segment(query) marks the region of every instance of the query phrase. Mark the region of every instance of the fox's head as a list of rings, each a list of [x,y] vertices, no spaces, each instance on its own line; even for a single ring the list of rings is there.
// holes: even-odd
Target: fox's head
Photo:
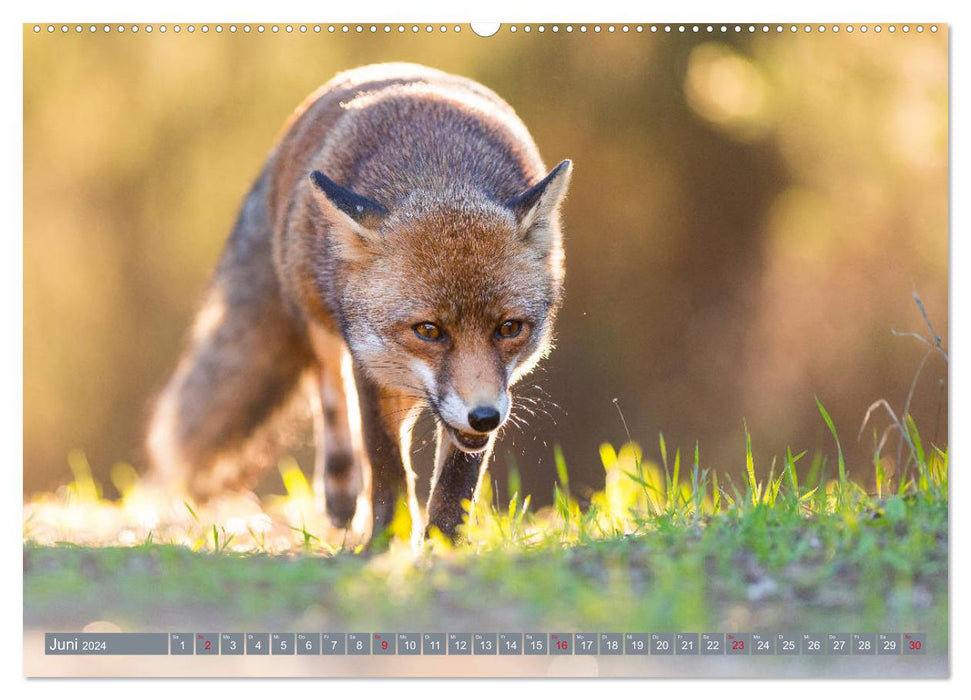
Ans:
[[[379,383],[428,403],[456,446],[469,453],[485,450],[495,432],[508,418],[511,407],[510,386],[533,367],[551,348],[553,320],[562,296],[563,252],[557,209],[567,190],[572,165],[564,160],[538,183],[501,202],[469,191],[427,193],[420,190],[389,207],[339,185],[318,171],[311,172],[313,194],[329,227],[329,257],[341,261],[341,327],[355,361]]]

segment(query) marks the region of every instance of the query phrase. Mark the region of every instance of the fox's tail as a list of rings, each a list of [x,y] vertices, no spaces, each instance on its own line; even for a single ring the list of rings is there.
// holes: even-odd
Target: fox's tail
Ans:
[[[262,177],[250,193],[193,325],[187,345],[170,380],[155,404],[147,441],[154,477],[174,486],[183,485],[195,496],[206,497],[228,488],[249,485],[264,467],[271,463],[281,445],[280,418],[289,414],[305,371],[311,361],[311,351],[296,322],[285,309],[273,264],[272,240],[265,213]]]

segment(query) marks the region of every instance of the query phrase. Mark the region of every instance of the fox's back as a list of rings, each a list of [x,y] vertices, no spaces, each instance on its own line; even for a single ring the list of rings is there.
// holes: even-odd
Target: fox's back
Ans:
[[[415,64],[391,63],[364,67],[341,73],[307,98],[290,120],[274,154],[273,195],[271,205],[278,223],[293,204],[293,196],[312,168],[327,172],[332,179],[391,208],[417,191],[437,191],[460,196],[474,193],[500,201],[513,196],[544,173],[544,166],[530,135],[511,107],[490,90],[471,80]]]

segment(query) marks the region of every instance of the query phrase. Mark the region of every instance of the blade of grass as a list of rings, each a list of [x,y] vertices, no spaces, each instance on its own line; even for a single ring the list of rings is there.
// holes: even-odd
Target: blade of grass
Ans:
[[[753,506],[758,504],[761,500],[761,486],[756,480],[754,468],[754,461],[751,444],[751,437],[747,427],[747,423],[743,420],[746,442],[746,471],[748,484],[751,494],[751,501]]]
[[[817,407],[830,431],[836,444],[838,453],[838,468],[839,490],[837,497],[837,508],[841,507],[846,485],[846,476],[845,461],[835,426],[831,418],[819,398],[815,397]]]

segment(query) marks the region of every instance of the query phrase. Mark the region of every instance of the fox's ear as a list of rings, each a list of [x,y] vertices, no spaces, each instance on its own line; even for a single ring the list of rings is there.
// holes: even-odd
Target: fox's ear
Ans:
[[[333,224],[332,235],[335,235],[341,256],[358,258],[365,254],[369,245],[380,243],[380,237],[376,230],[381,221],[389,212],[384,206],[374,201],[338,184],[319,171],[313,170],[310,175],[314,196],[323,211],[330,215]]]
[[[551,171],[546,177],[517,196],[507,200],[506,205],[514,214],[524,236],[528,236],[535,231],[545,230],[549,219],[555,212],[566,192],[572,171],[572,161],[564,160]]]

